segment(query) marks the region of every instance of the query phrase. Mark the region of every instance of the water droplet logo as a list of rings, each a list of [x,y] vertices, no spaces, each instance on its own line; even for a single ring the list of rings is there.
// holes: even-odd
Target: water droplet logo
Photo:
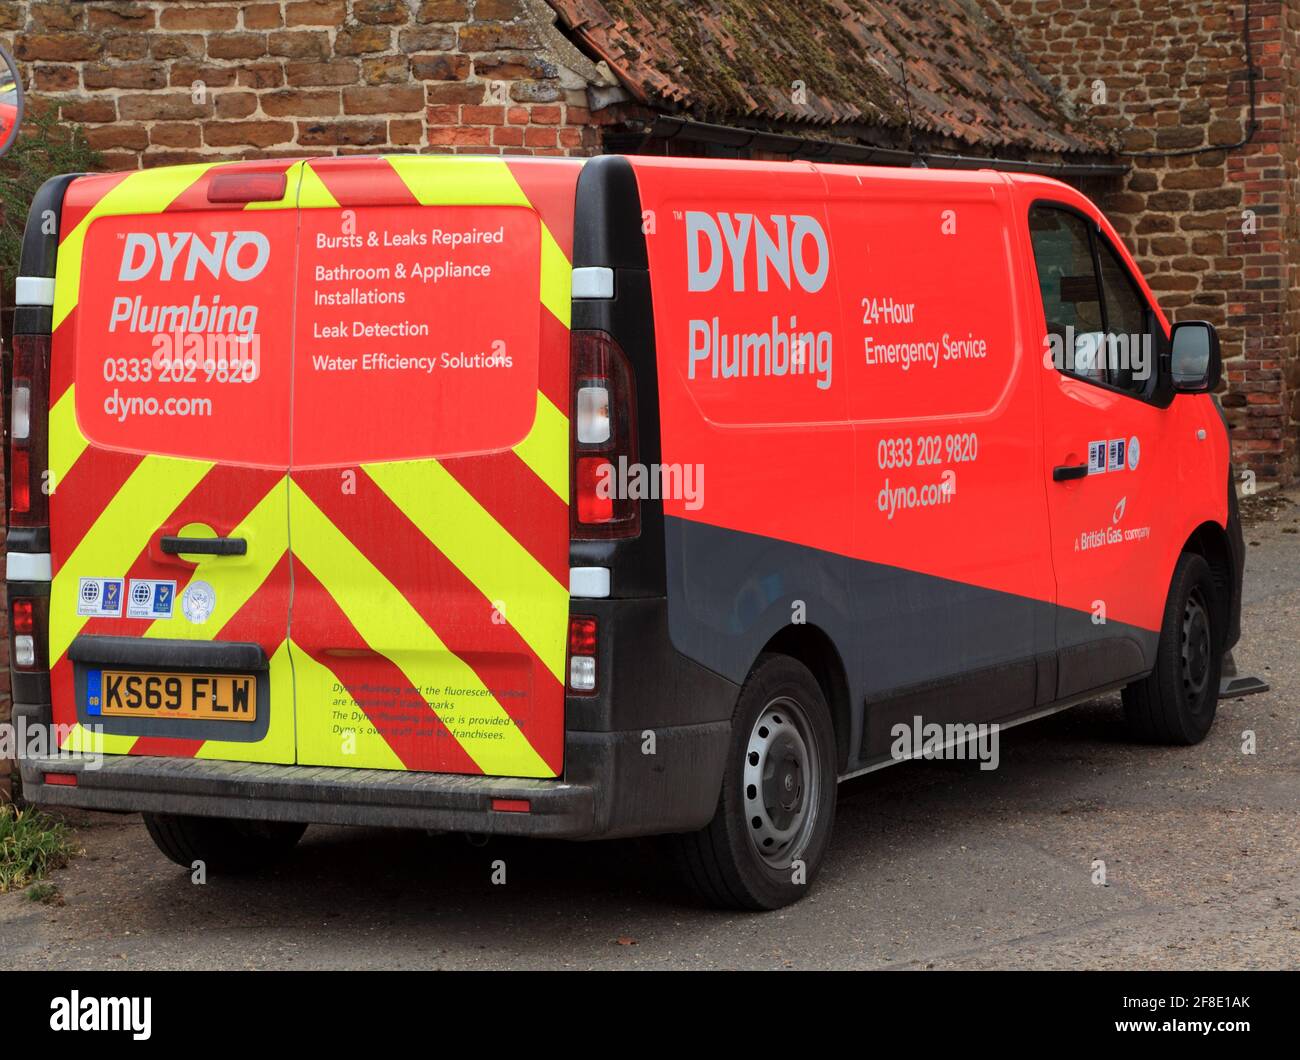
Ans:
[[[1125,496],[1119,501],[1114,510],[1112,522],[1117,525],[1124,516],[1126,508],[1127,497]]]

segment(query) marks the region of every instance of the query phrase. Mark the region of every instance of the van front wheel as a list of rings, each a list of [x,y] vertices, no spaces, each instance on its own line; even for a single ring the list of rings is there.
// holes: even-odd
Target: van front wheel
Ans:
[[[265,867],[282,857],[299,841],[306,828],[305,824],[144,813],[143,817],[147,831],[160,851],[172,861],[188,869],[194,869],[200,861],[206,870],[218,874],[236,874],[252,872]]]
[[[1125,688],[1121,696],[1131,731],[1142,741],[1178,745],[1197,744],[1207,735],[1213,723],[1217,706],[1224,638],[1224,627],[1212,571],[1200,555],[1184,553],[1176,564],[1158,643],[1156,665],[1150,676]]]
[[[700,832],[674,838],[685,877],[706,900],[721,907],[761,910],[778,909],[804,896],[820,868],[831,836],[836,796],[835,743],[829,708],[814,676],[804,665],[784,655],[763,655],[742,688],[733,719],[732,740],[717,809],[712,822]]]

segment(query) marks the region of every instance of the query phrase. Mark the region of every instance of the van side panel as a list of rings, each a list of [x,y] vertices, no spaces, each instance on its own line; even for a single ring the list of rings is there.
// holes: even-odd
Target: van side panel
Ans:
[[[825,632],[838,649],[848,677],[852,720],[850,768],[886,755],[894,722],[992,720],[1022,714],[1055,698],[1054,586],[1041,467],[1036,346],[1024,329],[1018,306],[1033,293],[1016,254],[1012,198],[1000,176],[761,164],[714,167],[707,163],[632,159],[643,201],[657,228],[648,239],[659,363],[664,464],[703,474],[702,496],[665,498],[670,629],[676,649],[739,682],[766,642],[787,625],[806,623]]]

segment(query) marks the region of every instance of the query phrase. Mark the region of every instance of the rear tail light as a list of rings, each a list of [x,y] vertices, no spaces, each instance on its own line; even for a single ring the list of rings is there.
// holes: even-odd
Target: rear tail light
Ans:
[[[15,597],[10,604],[11,657],[14,667],[19,670],[29,671],[46,669],[45,661],[41,647],[47,627],[48,607],[48,597]]]
[[[611,436],[611,431],[609,389],[605,386],[591,384],[578,387],[576,397],[576,437],[579,444],[598,445],[608,442]]]
[[[615,511],[613,496],[615,467],[602,457],[579,457],[577,465],[577,514],[579,523],[586,525],[608,524],[614,521]]]
[[[589,616],[570,616],[568,653],[569,657],[569,687],[571,691],[588,694],[595,693],[597,686],[597,619]]]
[[[47,466],[48,376],[50,349],[50,336],[14,335],[13,376],[10,427],[10,473],[11,483],[10,516],[11,526],[39,526],[48,523],[48,499],[45,476]]]
[[[598,331],[575,331],[572,335],[573,406],[572,537],[581,540],[635,537],[640,531],[639,501],[627,491],[627,471],[636,461],[635,391],[630,366],[624,353],[609,333]]]

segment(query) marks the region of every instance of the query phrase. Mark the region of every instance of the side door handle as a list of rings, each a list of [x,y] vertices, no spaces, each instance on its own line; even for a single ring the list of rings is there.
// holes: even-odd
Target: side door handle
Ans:
[[[160,546],[163,553],[172,555],[185,554],[193,554],[227,556],[241,556],[247,553],[247,543],[245,538],[223,537],[183,537],[166,535],[161,538]]]
[[[1088,463],[1074,465],[1061,465],[1053,468],[1053,481],[1058,482],[1069,481],[1086,478],[1089,472]]]

